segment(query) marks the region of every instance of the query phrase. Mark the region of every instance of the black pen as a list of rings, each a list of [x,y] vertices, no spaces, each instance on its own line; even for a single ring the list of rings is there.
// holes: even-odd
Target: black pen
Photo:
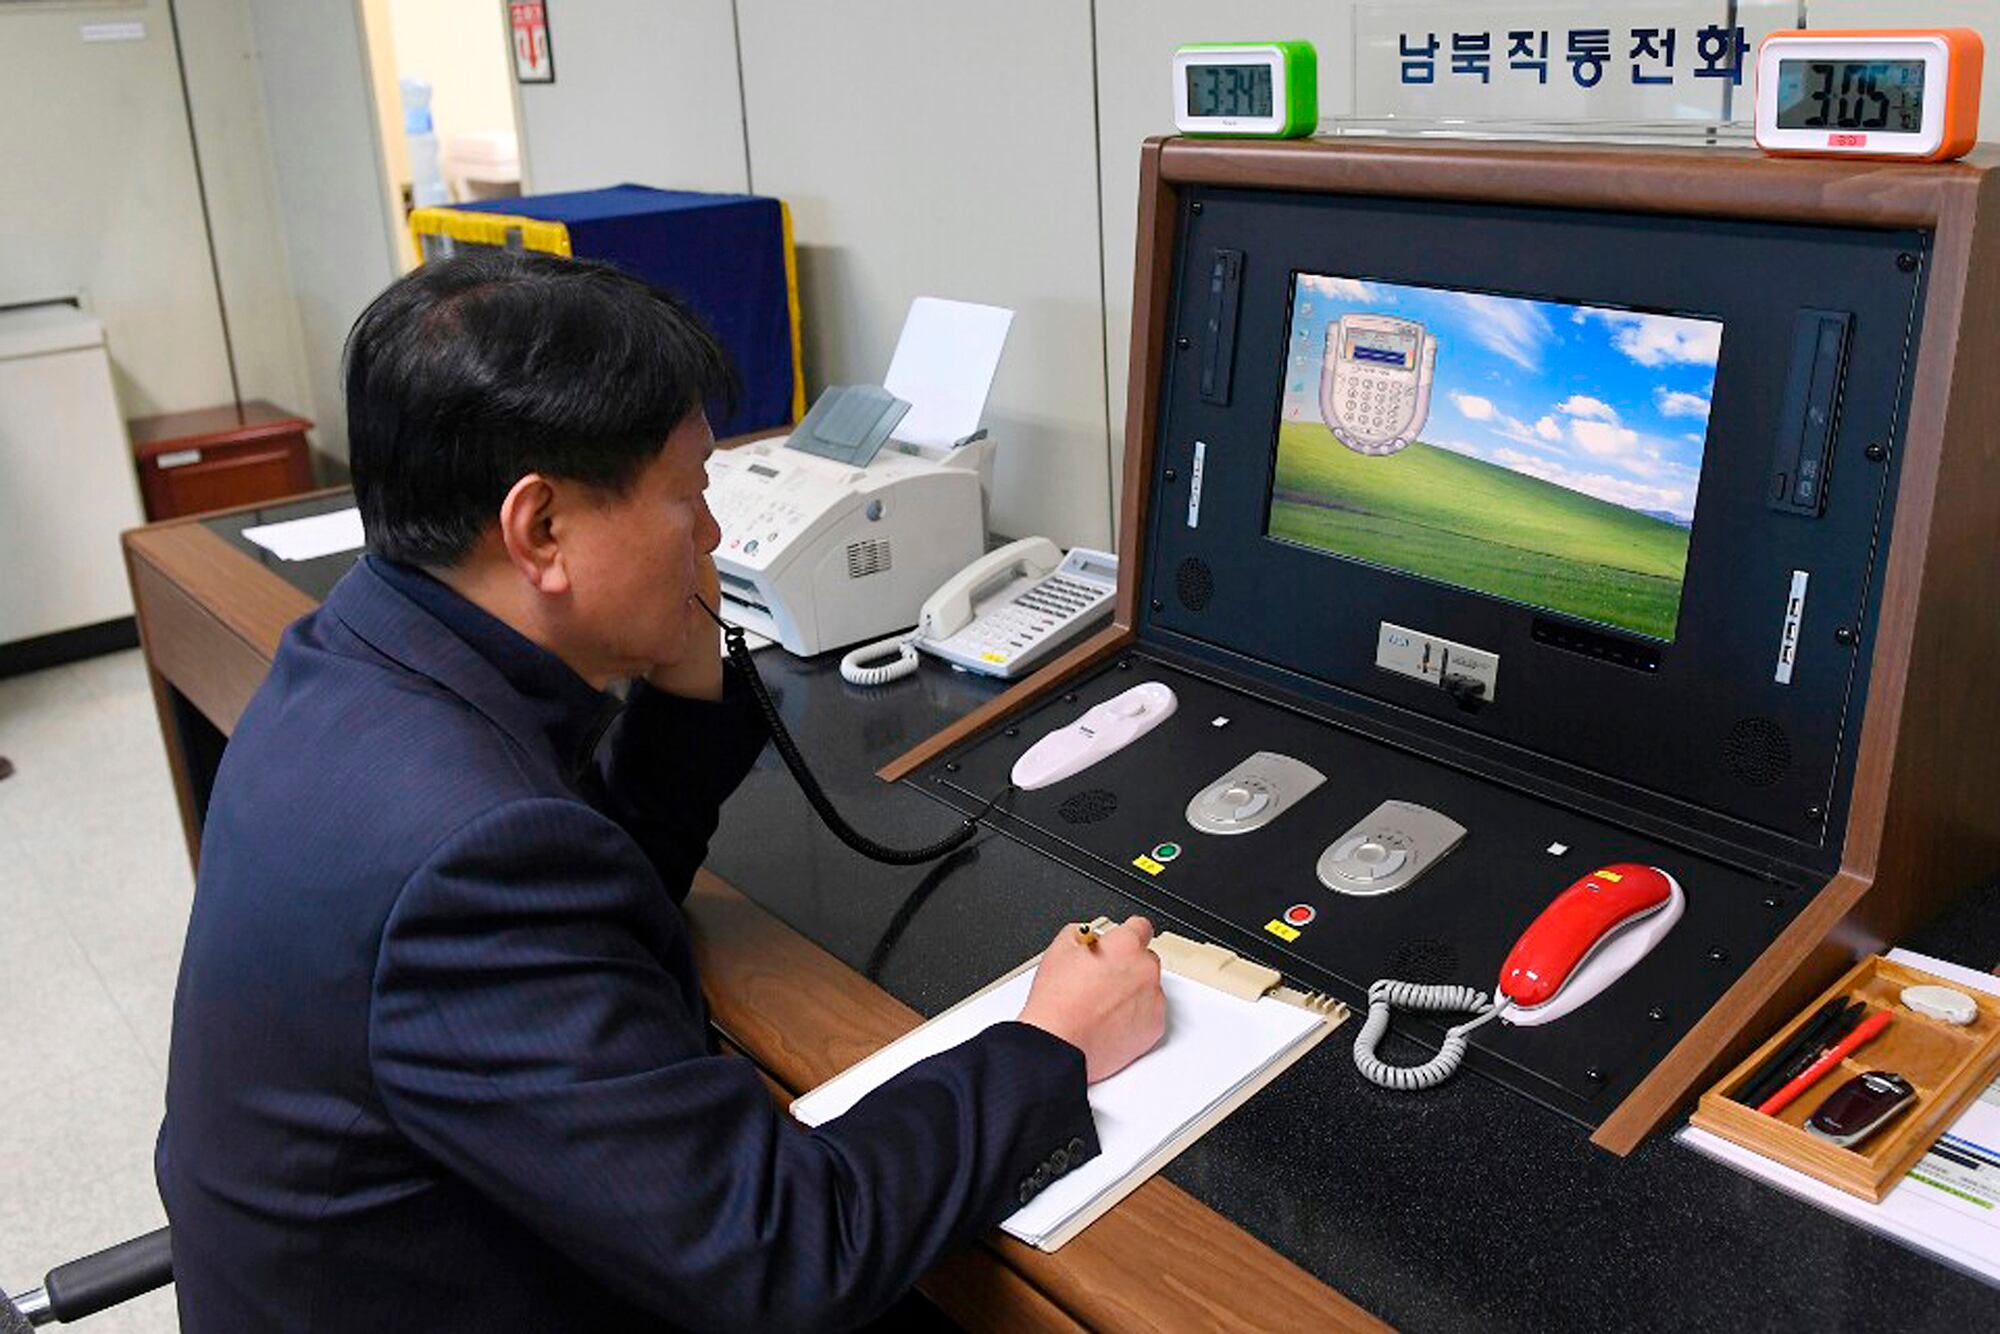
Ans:
[[[1761,1094],[1767,1084],[1774,1088],[1783,1084],[1781,1078],[1774,1084],[1773,1079],[1806,1052],[1818,1053],[1822,1048],[1821,1039],[1824,1033],[1849,1007],[1844,998],[1835,997],[1824,1004],[1794,1037],[1752,1073],[1733,1096],[1735,1101],[1754,1107],[1762,1100]]]
[[[1757,1100],[1751,1095],[1777,1071],[1784,1067],[1813,1039],[1834,1014],[1845,1007],[1845,999],[1836,996],[1823,1004],[1792,1038],[1764,1060],[1743,1082],[1732,1096],[1735,1101],[1754,1106]]]
[[[1857,1000],[1843,1005],[1839,1012],[1824,1022],[1805,1044],[1800,1047],[1785,1064],[1771,1071],[1756,1092],[1759,1104],[1813,1064],[1826,1051],[1852,1031],[1869,1012],[1867,1002]]]

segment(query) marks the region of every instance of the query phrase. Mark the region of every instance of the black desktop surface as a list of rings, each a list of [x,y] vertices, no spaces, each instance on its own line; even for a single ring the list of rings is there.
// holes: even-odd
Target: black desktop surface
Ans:
[[[1983,1283],[1715,1163],[1659,1134],[1622,1160],[1592,1146],[1584,1129],[1471,1071],[1430,1093],[1396,1094],[1361,1081],[1348,1056],[1356,1019],[1205,1136],[1166,1169],[1168,1179],[1346,1296],[1400,1328],[1434,1330],[1771,1327],[1963,1329],[1990,1325],[2000,1296]],[[934,865],[896,869],[866,862],[820,826],[781,761],[768,748],[725,810],[707,865],[748,897],[916,1010],[932,1016],[1035,953],[1065,922],[1142,910],[1137,903],[992,831]],[[882,784],[874,769],[997,693],[1000,685],[925,663],[916,677],[871,690],[845,684],[833,655],[799,661],[772,647],[756,657],[785,720],[835,802],[861,830],[882,841],[917,845],[949,831],[957,817],[914,784]],[[2000,957],[2000,887],[1986,887],[1906,943],[1910,947],[1983,970]],[[211,529],[314,597],[322,597],[355,556],[282,563],[244,542],[241,528],[341,507],[343,495],[206,521]],[[1390,1059],[1411,1060],[1418,1049],[1390,1042]]]

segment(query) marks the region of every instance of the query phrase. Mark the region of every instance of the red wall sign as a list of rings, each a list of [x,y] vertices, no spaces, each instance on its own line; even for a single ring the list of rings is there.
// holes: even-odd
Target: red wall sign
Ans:
[[[554,79],[553,59],[545,4],[536,1],[508,4],[511,34],[517,81],[521,83],[552,83]]]

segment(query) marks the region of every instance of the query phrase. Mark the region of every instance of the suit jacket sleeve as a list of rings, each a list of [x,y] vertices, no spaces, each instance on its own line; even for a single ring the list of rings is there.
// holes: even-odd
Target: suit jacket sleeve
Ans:
[[[480,818],[448,839],[404,888],[381,940],[370,1019],[370,1062],[387,1112],[419,1148],[619,1292],[679,1324],[731,1328],[834,1327],[866,1320],[908,1287],[945,1251],[1013,1211],[1023,1182],[1059,1148],[1096,1153],[1080,1052],[1032,1026],[1005,1023],[905,1073],[837,1120],[808,1133],[779,1112],[749,1061],[708,1055],[681,919],[631,838],[613,822],[574,801],[521,800]]]
[[[769,735],[749,688],[732,664],[724,664],[724,697],[719,701],[687,700],[636,681],[626,705],[600,745],[599,764],[603,808],[634,837],[674,897],[684,898],[717,826],[720,807],[748,773]]]

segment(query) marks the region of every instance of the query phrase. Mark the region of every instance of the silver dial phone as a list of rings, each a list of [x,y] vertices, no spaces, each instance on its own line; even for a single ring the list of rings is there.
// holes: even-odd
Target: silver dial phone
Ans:
[[[1320,390],[1321,415],[1334,436],[1358,454],[1387,455],[1401,451],[1418,435],[1427,418],[1437,351],[1436,340],[1422,323],[1382,314],[1352,313],[1327,326]]]

